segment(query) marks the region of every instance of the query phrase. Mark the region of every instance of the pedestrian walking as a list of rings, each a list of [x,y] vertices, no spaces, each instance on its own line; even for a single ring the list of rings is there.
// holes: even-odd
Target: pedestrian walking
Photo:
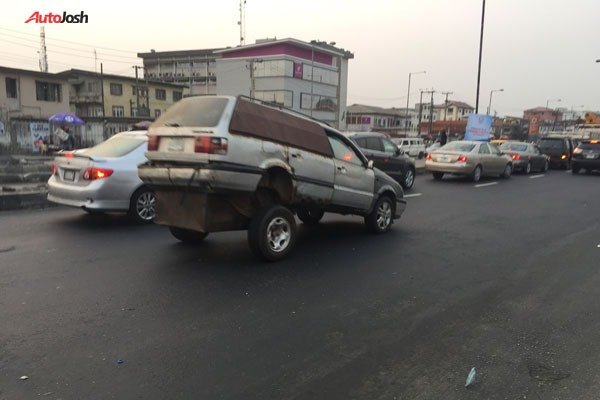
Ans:
[[[439,141],[441,146],[444,146],[447,142],[447,134],[445,130],[445,129],[440,132],[440,137]]]

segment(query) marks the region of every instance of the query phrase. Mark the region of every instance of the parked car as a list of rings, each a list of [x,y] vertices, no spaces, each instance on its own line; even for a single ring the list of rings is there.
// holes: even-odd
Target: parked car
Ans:
[[[348,137],[360,147],[362,151],[369,160],[373,160],[374,166],[383,171],[401,184],[404,189],[410,189],[414,185],[415,177],[415,164],[413,160],[402,152],[403,151],[389,139],[381,134],[375,133],[358,133]]]
[[[91,213],[111,211],[128,212],[137,222],[151,222],[155,216],[155,196],[152,190],[139,179],[137,166],[146,161],[145,155],[148,139],[146,131],[131,131],[116,134],[107,140],[93,147],[59,154],[51,165],[52,175],[48,182],[48,200],[55,203],[78,208]]]
[[[404,153],[412,157],[422,159],[425,155],[426,150],[424,142],[422,138],[395,138],[391,140],[398,146],[398,148],[404,151]]]
[[[591,172],[593,170],[600,170],[600,140],[587,140],[581,142],[573,152],[572,163],[572,173],[577,174],[581,169],[585,169],[587,173]]]
[[[376,233],[389,232],[394,219],[401,217],[406,205],[401,186],[385,173],[375,168],[354,143],[336,130],[315,120],[241,96],[199,96],[182,99],[169,109],[150,126],[147,157],[149,161],[138,168],[140,177],[157,195],[157,215],[155,222],[169,227],[174,237],[185,242],[203,241],[210,232],[247,229],[248,242],[253,252],[265,260],[274,261],[286,257],[293,248],[297,233],[294,215],[307,224],[317,224],[325,212],[360,215],[369,229]]]
[[[446,173],[457,175],[469,176],[474,182],[478,182],[482,176],[500,176],[504,178],[508,178],[512,175],[513,166],[511,157],[502,153],[497,147],[486,142],[468,141],[455,141],[447,144],[429,154],[426,160],[426,170],[432,172],[434,179],[441,180]]]
[[[569,169],[571,165],[572,154],[574,147],[570,138],[562,137],[544,137],[539,140],[537,144],[543,154],[549,155],[550,167],[558,166],[562,168]]]
[[[541,152],[539,148],[536,145],[522,142],[512,141],[507,141],[499,147],[500,150],[511,157],[513,161],[513,169],[528,174],[533,170],[544,172],[548,170],[549,166],[549,157]]]

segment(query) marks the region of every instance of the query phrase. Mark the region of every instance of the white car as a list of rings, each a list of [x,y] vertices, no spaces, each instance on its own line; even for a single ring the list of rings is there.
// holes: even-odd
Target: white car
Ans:
[[[422,138],[397,138],[392,140],[404,153],[412,157],[421,159],[424,157],[426,149]]]
[[[59,154],[52,164],[52,175],[48,182],[48,200],[54,203],[78,208],[91,213],[109,211],[128,212],[137,222],[151,222],[155,216],[155,196],[153,191],[141,181],[138,175],[138,165],[147,161],[145,155],[148,140],[147,131],[130,131],[116,134],[107,140],[93,147]]]

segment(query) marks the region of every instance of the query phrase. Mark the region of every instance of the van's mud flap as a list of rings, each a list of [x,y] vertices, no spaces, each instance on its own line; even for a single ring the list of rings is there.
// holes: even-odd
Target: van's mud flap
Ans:
[[[156,201],[156,217],[154,222],[161,225],[171,226],[203,232],[211,232],[246,229],[248,225],[248,219],[240,214],[230,205],[225,196],[219,195],[181,191],[155,189]]]

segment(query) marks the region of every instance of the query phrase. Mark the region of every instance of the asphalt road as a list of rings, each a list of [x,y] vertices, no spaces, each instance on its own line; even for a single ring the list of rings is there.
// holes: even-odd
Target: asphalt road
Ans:
[[[508,180],[485,180],[482,187],[458,178],[435,182],[427,175],[418,177],[405,214],[389,234],[375,237],[365,232],[361,218],[330,215],[318,228],[302,228],[295,252],[284,263],[260,264],[247,248],[245,232],[214,234],[196,248],[180,244],[161,226],[136,226],[120,215],[100,217],[65,208],[0,213],[0,399],[522,399],[597,399],[600,391],[600,176],[573,175],[553,170],[540,177],[515,176]],[[464,383],[471,366],[477,369],[477,382],[466,390]]]

